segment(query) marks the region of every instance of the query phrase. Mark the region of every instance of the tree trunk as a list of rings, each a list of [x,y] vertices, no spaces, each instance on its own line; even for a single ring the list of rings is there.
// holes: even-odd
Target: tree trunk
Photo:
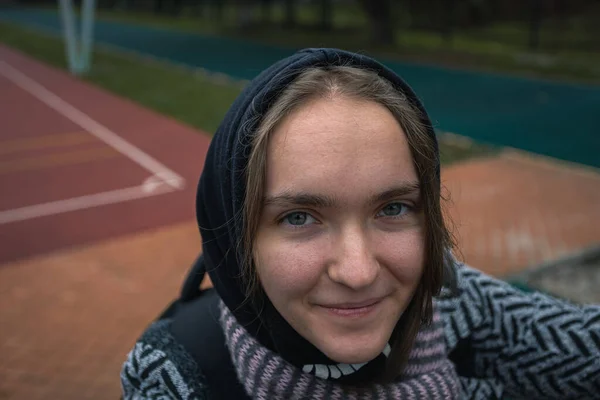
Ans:
[[[392,17],[392,7],[391,0],[361,0],[361,4],[369,19],[371,30],[371,40],[376,45],[390,45],[394,43],[394,33]]]
[[[333,27],[333,4],[332,0],[321,0],[321,24],[320,28],[324,31],[331,31]]]
[[[529,50],[535,50],[539,49],[540,41],[540,33],[542,17],[542,7],[541,0],[529,0],[531,9],[530,19],[529,40]]]
[[[272,20],[272,9],[273,1],[271,0],[261,0],[261,4],[262,18],[264,23],[270,23]]]
[[[443,14],[442,19],[443,23],[442,24],[441,34],[444,41],[448,43],[452,42],[454,23],[455,7],[456,3],[455,0],[442,0],[443,4],[439,7]]]
[[[553,36],[553,44],[554,49],[559,49],[563,48],[565,44],[564,40],[560,40],[563,38],[563,33],[567,31],[568,27],[569,13],[569,4],[567,0],[559,0],[556,5],[555,12],[555,17],[556,25],[555,30],[556,32]]]
[[[252,26],[254,21],[254,5],[252,1],[248,0],[237,0],[236,9],[237,27],[243,30],[248,28]]]
[[[211,11],[210,12],[217,20],[221,22],[223,21],[224,11],[224,4],[225,0],[212,0],[210,1],[210,5]]]
[[[158,14],[160,14],[162,13],[164,9],[164,5],[165,1],[163,0],[155,0],[154,3],[154,12]]]
[[[285,14],[284,25],[288,27],[294,27],[296,24],[295,2],[295,0],[285,0]]]

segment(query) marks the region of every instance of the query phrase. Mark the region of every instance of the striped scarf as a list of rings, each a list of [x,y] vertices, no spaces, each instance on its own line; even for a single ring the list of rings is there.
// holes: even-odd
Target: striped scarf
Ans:
[[[323,379],[296,367],[287,362],[277,354],[264,347],[240,325],[225,305],[220,303],[221,315],[220,321],[224,331],[228,348],[238,377],[248,395],[254,399],[284,400],[295,399],[354,399],[358,400],[397,399],[445,400],[459,398],[459,381],[454,365],[447,359],[442,321],[439,312],[435,312],[433,322],[430,326],[424,326],[418,333],[406,367],[400,380],[390,384],[374,384],[360,388],[345,385],[330,379]]]

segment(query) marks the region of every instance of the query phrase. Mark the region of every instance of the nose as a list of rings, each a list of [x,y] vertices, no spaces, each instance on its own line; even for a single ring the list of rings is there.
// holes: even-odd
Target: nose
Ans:
[[[343,285],[354,290],[360,290],[368,287],[373,284],[379,275],[380,267],[372,249],[365,229],[358,227],[344,229],[336,239],[332,258],[327,270],[329,278],[335,282]]]

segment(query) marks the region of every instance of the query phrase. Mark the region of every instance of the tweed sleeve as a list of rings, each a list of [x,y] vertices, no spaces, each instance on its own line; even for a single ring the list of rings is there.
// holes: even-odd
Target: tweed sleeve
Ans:
[[[168,328],[170,320],[163,320],[153,324],[135,344],[133,348],[129,353],[121,369],[122,400],[164,400],[171,399],[208,400],[206,382],[191,356],[175,341]]]
[[[468,341],[473,373],[476,378],[495,380],[511,398],[543,399],[600,399],[600,305],[576,305],[539,293],[527,294],[500,280],[495,279],[467,266],[460,266],[458,270],[459,296],[438,301],[444,318],[447,344],[451,350],[461,341]]]

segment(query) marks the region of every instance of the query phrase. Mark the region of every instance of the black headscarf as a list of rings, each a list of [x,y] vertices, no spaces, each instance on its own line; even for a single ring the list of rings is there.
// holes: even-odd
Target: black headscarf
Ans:
[[[225,116],[210,145],[197,191],[197,218],[203,240],[202,245],[205,267],[220,297],[241,324],[264,345],[278,352],[291,363],[299,366],[310,363],[334,363],[299,335],[276,311],[267,299],[265,309],[256,310],[252,302],[246,301],[241,276],[240,263],[243,258],[241,242],[243,226],[243,202],[246,186],[244,171],[247,167],[252,137],[266,112],[284,89],[301,73],[309,67],[348,66],[375,71],[405,95],[410,102],[421,111],[424,125],[428,127],[429,133],[435,138],[433,128],[424,108],[410,87],[395,73],[375,60],[364,55],[329,48],[313,49],[300,51],[274,64],[259,75],[247,86],[235,101]],[[439,184],[439,160],[436,176]]]

